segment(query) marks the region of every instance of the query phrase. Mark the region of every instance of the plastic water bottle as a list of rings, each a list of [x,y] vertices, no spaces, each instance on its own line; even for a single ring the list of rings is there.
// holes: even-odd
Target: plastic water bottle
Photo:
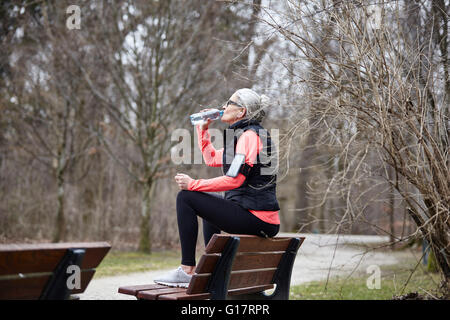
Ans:
[[[190,115],[190,118],[192,125],[202,125],[206,123],[207,119],[216,120],[220,118],[223,115],[224,111],[222,110],[215,109],[211,109],[206,111]]]

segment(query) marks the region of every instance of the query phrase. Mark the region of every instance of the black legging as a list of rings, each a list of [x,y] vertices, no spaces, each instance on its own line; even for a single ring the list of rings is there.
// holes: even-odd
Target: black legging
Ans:
[[[222,230],[228,233],[255,235],[263,237],[273,237],[279,232],[279,225],[271,224],[264,222],[247,210],[241,207],[235,202],[202,192],[181,190],[178,194],[176,203],[178,226],[181,244],[182,258],[181,264],[188,266],[196,266],[195,254],[198,230],[198,226],[197,215],[203,219],[203,231],[205,246],[209,241],[214,233],[218,233]]]

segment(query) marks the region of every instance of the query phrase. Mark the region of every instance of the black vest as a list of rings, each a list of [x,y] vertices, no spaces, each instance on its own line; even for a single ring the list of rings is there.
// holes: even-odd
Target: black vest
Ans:
[[[275,147],[271,144],[270,134],[257,121],[245,119],[237,122],[224,131],[223,173],[225,174],[228,170],[234,157],[237,142],[242,133],[248,130],[252,130],[257,133],[263,144],[262,152],[257,156],[257,160],[250,169],[244,182],[240,187],[225,192],[225,199],[236,202],[244,208],[249,210],[276,211],[280,210],[276,195],[276,169],[271,169],[271,155],[275,154],[276,150],[271,150]]]

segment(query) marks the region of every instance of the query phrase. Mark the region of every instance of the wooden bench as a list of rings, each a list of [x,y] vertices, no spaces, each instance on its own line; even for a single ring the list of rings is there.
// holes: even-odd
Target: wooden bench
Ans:
[[[215,234],[210,241],[205,249],[205,254],[201,257],[187,289],[183,288],[177,288],[154,284],[120,287],[118,292],[123,294],[132,295],[138,299],[153,300],[197,300],[210,299],[214,300],[237,299],[267,299],[288,300],[291,274],[297,252],[305,238],[290,238],[286,237],[270,238],[263,238],[254,236],[225,234]],[[270,296],[263,291],[275,288]]]
[[[103,259],[111,247],[107,242],[93,242],[91,243],[57,243],[35,244],[6,244],[0,245],[0,300],[11,299],[69,299],[71,294],[83,293],[95,273],[95,269]],[[74,277],[78,273],[79,277],[79,287]]]

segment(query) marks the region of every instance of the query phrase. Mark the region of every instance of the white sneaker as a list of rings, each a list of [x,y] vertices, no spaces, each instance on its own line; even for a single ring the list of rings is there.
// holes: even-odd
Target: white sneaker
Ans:
[[[161,278],[154,279],[154,282],[158,284],[175,287],[187,288],[189,284],[192,277],[192,275],[188,275],[180,266],[178,269],[172,271],[160,277]]]

